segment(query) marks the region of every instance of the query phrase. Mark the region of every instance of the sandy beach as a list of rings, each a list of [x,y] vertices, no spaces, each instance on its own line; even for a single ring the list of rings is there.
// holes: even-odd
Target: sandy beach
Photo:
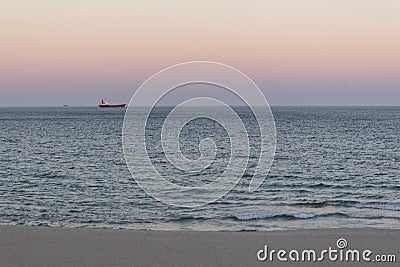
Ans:
[[[209,232],[175,231],[121,230],[89,229],[13,226],[0,226],[0,266],[283,266],[289,263],[280,261],[275,257],[272,261],[268,259],[264,261],[258,260],[257,253],[262,259],[265,250],[261,252],[267,245],[270,251],[284,249],[288,251],[295,249],[301,251],[307,249],[312,249],[319,251],[331,247],[337,249],[337,240],[341,238],[347,241],[347,249],[368,250],[374,252],[369,257],[374,261],[376,255],[396,255],[397,265],[400,257],[400,230],[358,229],[293,230],[289,231],[257,232]],[[326,258],[321,262],[290,262],[291,266],[305,265],[310,266],[365,266],[366,262],[345,262],[338,259],[334,262]],[[375,263],[374,266],[396,266],[396,263]]]

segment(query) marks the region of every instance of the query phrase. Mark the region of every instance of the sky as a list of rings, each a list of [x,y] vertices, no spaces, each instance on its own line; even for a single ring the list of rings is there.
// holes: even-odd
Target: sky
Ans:
[[[238,69],[252,78],[262,90],[271,105],[400,105],[400,0],[301,0],[227,1],[133,1],[129,0],[107,1],[72,0],[66,1],[40,0],[34,1],[4,0],[0,2],[0,106],[96,105],[106,96],[111,102],[128,102],[137,88],[151,75],[171,65],[196,60],[220,62]]]

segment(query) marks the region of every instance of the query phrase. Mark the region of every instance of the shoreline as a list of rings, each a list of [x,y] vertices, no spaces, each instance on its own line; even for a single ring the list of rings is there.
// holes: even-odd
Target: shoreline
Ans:
[[[14,226],[0,225],[0,266],[145,266],[276,266],[282,266],[289,263],[277,261],[260,261],[257,257],[257,253],[267,245],[270,249],[300,250],[311,249],[318,251],[332,247],[337,249],[337,239],[344,238],[347,242],[347,249],[369,250],[373,251],[373,255],[396,255],[396,262],[386,262],[384,266],[396,266],[400,260],[400,229],[352,228],[342,228],[303,230],[265,231],[243,231],[239,232],[221,231],[130,230],[124,229],[70,228],[25,226]],[[364,266],[367,262],[333,262],[325,259],[321,262],[289,262],[293,266],[304,264],[311,266],[326,266],[344,264],[352,266]]]

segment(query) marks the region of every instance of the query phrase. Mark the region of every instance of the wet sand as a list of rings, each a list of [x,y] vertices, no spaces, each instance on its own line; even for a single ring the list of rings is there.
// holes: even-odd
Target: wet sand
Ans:
[[[275,257],[272,262],[268,260],[264,261],[258,260],[257,253],[267,245],[269,250],[275,249],[296,250],[314,249],[318,251],[331,247],[337,250],[337,239],[344,238],[347,242],[347,249],[369,250],[374,251],[370,258],[378,254],[392,254],[396,256],[397,263],[383,263],[367,264],[373,266],[398,266],[400,259],[400,230],[358,229],[291,230],[287,231],[257,232],[209,232],[175,231],[123,230],[86,229],[47,227],[0,226],[0,266],[284,266],[289,264],[280,261]],[[334,262],[328,260],[327,255],[323,262],[289,262],[290,266],[366,266],[365,261],[351,263],[338,261]]]

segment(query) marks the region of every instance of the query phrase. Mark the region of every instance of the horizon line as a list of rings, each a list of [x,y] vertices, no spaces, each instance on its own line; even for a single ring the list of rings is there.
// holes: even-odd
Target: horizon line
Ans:
[[[368,105],[360,104],[306,104],[274,104],[268,106],[273,107],[400,107],[400,104],[396,105],[392,105],[390,104],[386,105],[376,104],[366,104]],[[94,107],[98,108],[98,104],[94,105],[66,105],[68,106],[60,105],[0,105],[0,108],[21,108],[28,107],[26,108],[45,107],[55,107],[53,108],[61,107],[65,108],[72,107]],[[178,105],[157,105],[156,107],[175,107]],[[219,107],[215,106],[199,105],[201,106],[186,106],[189,107]],[[247,105],[228,105],[234,107],[247,107]],[[139,107],[153,107],[149,105],[144,105],[142,106],[136,106]],[[253,107],[263,107],[259,105]],[[125,108],[129,107],[128,104]]]

